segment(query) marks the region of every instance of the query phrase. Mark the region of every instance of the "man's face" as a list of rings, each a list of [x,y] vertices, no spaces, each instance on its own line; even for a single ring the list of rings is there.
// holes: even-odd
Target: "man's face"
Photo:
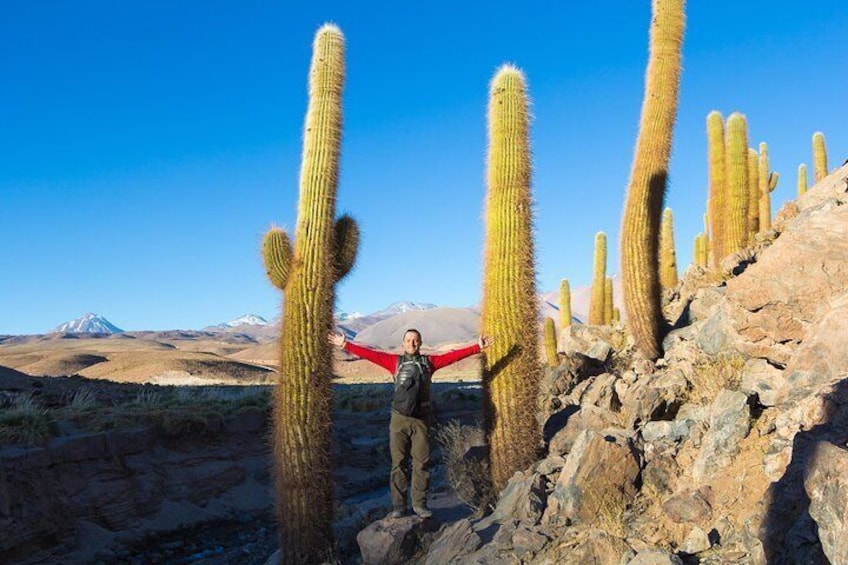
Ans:
[[[415,354],[419,353],[421,342],[421,337],[417,332],[409,331],[405,333],[403,340],[404,350],[407,354]]]

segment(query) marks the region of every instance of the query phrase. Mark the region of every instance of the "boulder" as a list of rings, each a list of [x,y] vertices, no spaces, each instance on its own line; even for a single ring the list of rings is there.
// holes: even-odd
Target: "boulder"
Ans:
[[[539,522],[545,509],[547,501],[547,494],[546,489],[547,481],[544,475],[531,472],[516,472],[510,480],[498,500],[497,505],[492,515],[493,519],[498,520],[510,518],[524,521],[535,524]]]
[[[747,436],[751,428],[750,415],[750,409],[747,403],[747,396],[739,391],[722,390],[710,406],[709,427],[702,441],[702,446],[692,466],[692,476],[698,484],[714,476],[716,472],[723,470],[730,462],[732,457],[738,453],[740,441]]]
[[[639,552],[635,557],[627,562],[626,565],[683,565],[683,561],[678,556],[663,550],[653,549]]]
[[[582,432],[587,430],[600,431],[609,427],[617,427],[621,425],[619,415],[607,409],[590,405],[580,407],[577,411],[570,416],[564,426],[550,440],[548,450],[549,454],[563,456],[571,451],[575,441]]]
[[[622,513],[636,495],[641,464],[634,445],[622,429],[618,434],[608,433],[604,435],[587,429],[578,436],[558,478],[553,492],[548,498],[548,506],[543,517],[543,522],[552,524],[589,523],[606,520],[614,522],[621,520]]]
[[[712,511],[711,503],[709,501],[710,493],[707,489],[695,490],[688,489],[676,494],[664,502],[662,506],[665,513],[674,523],[689,523],[696,524],[703,523],[710,518]]]
[[[824,552],[831,563],[848,563],[848,450],[823,441],[815,444],[804,483],[806,492],[810,499],[809,514],[817,524],[818,534]]]
[[[433,543],[428,550],[425,565],[440,565],[444,563],[449,563],[460,557],[474,552],[484,543],[468,519],[462,519],[446,528]]]
[[[389,518],[374,522],[358,533],[356,537],[362,557],[363,565],[398,565],[410,561],[422,548],[422,542],[426,534],[438,530],[438,524],[435,520],[429,519],[425,520],[416,516],[409,516],[395,519]]]

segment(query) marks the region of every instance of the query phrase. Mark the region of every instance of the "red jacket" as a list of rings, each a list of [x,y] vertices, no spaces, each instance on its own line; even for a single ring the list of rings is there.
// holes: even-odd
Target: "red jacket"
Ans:
[[[350,353],[379,365],[394,375],[397,368],[397,362],[400,354],[390,353],[369,348],[352,342],[346,341],[343,348]],[[479,344],[474,344],[469,346],[451,351],[441,354],[427,355],[434,372],[441,368],[459,361],[465,358],[480,352]]]

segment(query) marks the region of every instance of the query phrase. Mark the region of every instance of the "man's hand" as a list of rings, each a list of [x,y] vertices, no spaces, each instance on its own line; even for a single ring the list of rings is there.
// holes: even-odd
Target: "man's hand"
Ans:
[[[478,339],[478,344],[481,350],[485,349],[491,345],[493,341],[493,337],[489,336],[480,335]]]
[[[337,332],[330,332],[328,335],[328,342],[332,345],[339,348],[343,348],[346,342],[346,339],[343,333]]]

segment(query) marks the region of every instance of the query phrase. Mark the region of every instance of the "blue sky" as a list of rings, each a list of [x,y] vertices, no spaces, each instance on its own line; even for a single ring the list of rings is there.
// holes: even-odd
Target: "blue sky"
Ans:
[[[265,280],[259,253],[260,237],[271,224],[294,227],[308,68],[314,31],[328,20],[340,25],[348,43],[339,210],[355,215],[364,233],[356,268],[338,288],[338,309],[370,313],[400,299],[468,307],[481,297],[487,88],[498,65],[510,61],[526,71],[532,102],[537,271],[540,290],[555,290],[563,277],[577,287],[590,282],[594,232],[607,231],[610,245],[609,271],[618,272],[618,230],[642,101],[650,10],[649,1],[581,2],[465,3],[434,1],[420,3],[157,1],[90,1],[80,2],[4,2],[0,8],[0,242],[0,334],[40,333],[91,310],[127,330],[198,328],[249,313],[277,316],[281,297]],[[794,198],[798,163],[811,161],[811,134],[820,129],[826,136],[831,169],[848,157],[848,128],[844,128],[844,38],[848,23],[844,0],[770,1],[689,0],[682,84],[666,202],[675,212],[677,252],[681,269],[691,261],[693,238],[701,229],[707,183],[705,118],[710,110],[747,115],[751,145],[768,141],[773,169],[781,173],[772,208]]]

